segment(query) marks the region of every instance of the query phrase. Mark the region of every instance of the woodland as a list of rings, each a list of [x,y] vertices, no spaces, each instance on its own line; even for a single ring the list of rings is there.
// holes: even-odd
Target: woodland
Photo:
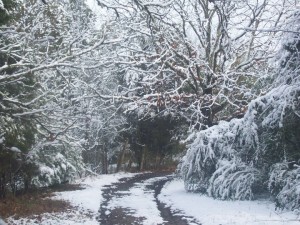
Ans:
[[[278,209],[300,210],[300,3],[296,0],[65,0],[0,0],[0,198],[5,198],[7,194],[16,194],[32,189],[64,183],[91,174],[104,174],[120,171],[135,171],[173,169],[184,181],[186,190],[203,194],[223,200],[249,200],[264,197],[272,199]]]

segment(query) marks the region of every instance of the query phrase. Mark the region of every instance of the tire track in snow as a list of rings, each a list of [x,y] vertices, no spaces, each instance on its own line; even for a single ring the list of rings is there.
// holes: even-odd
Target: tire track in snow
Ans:
[[[165,222],[164,221],[163,225],[201,225],[201,223],[197,222],[194,218],[186,216],[183,216],[181,212],[180,211],[176,212],[172,210],[171,209],[171,208],[166,206],[166,204],[160,201],[159,202],[158,196],[161,192],[162,189],[167,182],[171,181],[174,177],[172,176],[168,176],[164,179],[162,179],[155,182],[153,184],[148,186],[149,189],[151,189],[155,190],[155,198],[158,210],[161,212],[161,215]]]
[[[164,185],[174,177],[168,172],[158,172],[154,173],[149,173],[139,174],[134,177],[121,179],[119,182],[105,187],[102,194],[104,199],[100,208],[98,219],[101,225],[180,225],[199,224],[192,218],[185,217],[179,214],[181,212],[172,212],[170,208],[163,203],[159,201],[158,197]]]

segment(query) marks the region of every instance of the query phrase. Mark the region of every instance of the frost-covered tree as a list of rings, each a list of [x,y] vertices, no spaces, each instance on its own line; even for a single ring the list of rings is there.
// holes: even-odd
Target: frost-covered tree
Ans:
[[[273,65],[277,71],[273,76],[272,88],[264,95],[252,101],[249,105],[244,118],[231,120],[230,122],[222,122],[206,130],[191,135],[189,148],[179,168],[185,182],[186,189],[190,191],[199,191],[208,194],[213,197],[224,199],[252,199],[255,195],[268,190],[275,197],[277,206],[281,208],[296,209],[300,207],[299,200],[299,179],[297,175],[299,171],[300,145],[299,141],[300,107],[299,103],[300,85],[299,81],[300,69],[300,49],[299,10],[296,9],[289,17],[285,26],[281,29],[283,37],[281,42],[282,46]]]
[[[82,93],[78,83],[75,82],[78,76],[82,76],[84,68],[92,63],[83,59],[95,48],[91,47],[96,43],[90,43],[86,40],[94,41],[100,37],[92,34],[93,23],[91,23],[91,12],[84,4],[77,2],[69,1],[60,3],[52,2],[46,8],[42,3],[38,2],[33,4],[29,1],[28,6],[32,15],[37,14],[39,16],[37,20],[28,20],[23,22],[29,27],[41,27],[30,32],[42,42],[37,42],[38,49],[37,50],[43,58],[37,57],[35,65],[39,63],[51,65],[54,61],[54,64],[45,70],[39,71],[36,74],[39,78],[40,83],[38,91],[41,97],[39,106],[40,113],[34,115],[38,130],[37,138],[37,142],[31,152],[31,161],[35,161],[39,168],[41,173],[34,178],[34,185],[43,185],[62,182],[68,180],[73,176],[82,173],[84,167],[81,154],[82,148],[73,130],[72,129],[78,120],[79,115],[83,112],[81,108],[82,104],[77,99]],[[61,60],[62,65],[54,65],[57,60]],[[29,11],[25,11],[28,17]],[[44,41],[49,42],[45,45]]]
[[[100,98],[95,97],[86,101],[86,112],[83,116],[82,128],[79,128],[79,131],[82,132],[82,141],[83,139],[82,147],[84,148],[83,153],[83,159],[86,166],[88,170],[93,172],[100,173],[108,173],[108,167],[113,157],[116,157],[121,149],[120,132],[124,131],[124,125],[127,123],[120,111],[120,105],[118,109],[110,100],[104,101]]]
[[[17,6],[14,1],[4,1],[1,8],[0,25],[2,25],[0,33],[0,87],[0,134],[1,138],[0,145],[0,158],[1,162],[0,167],[0,197],[5,197],[7,187],[14,193],[19,189],[20,183],[23,188],[27,188],[30,182],[30,174],[37,168],[32,164],[26,162],[28,153],[35,140],[34,136],[36,131],[35,123],[28,118],[24,117],[19,117],[19,115],[25,112],[32,107],[25,103],[33,101],[36,96],[35,88],[36,88],[37,79],[30,74],[22,79],[18,79],[14,83],[13,79],[1,80],[5,77],[13,77],[14,74],[19,72],[19,68],[11,65],[15,65],[22,62],[21,54],[18,54],[19,47],[10,36],[10,29],[7,27],[12,23],[7,20],[12,19]]]
[[[114,96],[117,91],[117,86],[112,65],[116,54],[114,51],[121,40],[114,31],[115,22],[109,21],[105,23],[97,21],[96,17],[92,16],[90,11],[83,3],[75,2],[69,5],[67,3],[63,8],[68,11],[64,16],[67,24],[61,25],[56,30],[62,32],[62,42],[58,49],[61,50],[65,48],[67,56],[70,57],[67,62],[51,71],[43,80],[43,93],[48,93],[49,100],[43,107],[51,110],[47,110],[39,121],[40,129],[40,135],[44,138],[46,146],[53,144],[52,149],[57,149],[51,154],[59,154],[64,153],[65,160],[73,165],[73,169],[78,168],[80,172],[83,167],[87,170],[99,173],[107,172],[107,163],[108,159],[117,148],[115,139],[118,135],[118,130],[121,129],[123,124],[122,119],[118,114],[118,104],[114,104]],[[64,146],[68,146],[70,150],[61,150],[68,148]],[[74,173],[78,170],[69,170]],[[47,163],[48,168],[52,163]],[[63,27],[70,27],[67,30]],[[58,146],[56,142],[61,143]],[[86,17],[90,15],[91,18]]]
[[[109,99],[102,96],[101,88],[110,88],[104,84],[95,89],[96,85],[95,79],[105,81],[102,68],[111,61],[108,54],[112,51],[102,46],[110,46],[110,43],[117,43],[107,29],[107,24],[95,27],[95,18],[85,4],[79,1],[50,2],[46,5],[39,1],[24,1],[15,12],[11,15],[13,19],[5,26],[0,27],[0,53],[1,57],[0,66],[0,84],[3,88],[0,92],[1,97],[0,101],[1,121],[0,129],[1,141],[1,154],[8,152],[18,161],[18,157],[22,156],[23,164],[17,164],[16,171],[32,163],[37,170],[31,171],[28,180],[33,180],[33,185],[48,185],[61,182],[81,171],[84,167],[81,154],[83,149],[82,134],[82,129],[86,115],[85,103],[87,99]],[[99,100],[97,105],[95,100],[92,105],[100,110],[104,103]],[[7,178],[0,184],[6,186]],[[3,167],[2,173],[8,169]],[[21,181],[25,186],[25,180]]]
[[[264,125],[269,124],[272,132],[266,135],[268,138],[276,132],[273,138],[275,142],[271,141],[267,142],[267,156],[272,156],[272,162],[275,163],[270,170],[269,175],[268,190],[275,196],[277,207],[286,208],[292,210],[300,208],[300,196],[299,192],[300,184],[299,176],[300,160],[300,143],[299,141],[300,131],[299,127],[300,123],[300,105],[299,101],[300,93],[300,34],[300,10],[298,9],[292,14],[287,23],[286,30],[283,41],[283,47],[279,55],[279,59],[281,69],[277,79],[277,85],[281,86],[280,91],[274,99],[280,101],[279,107],[275,108],[277,103],[273,108]]]
[[[151,112],[164,112],[179,115],[186,118],[194,127],[199,129],[210,126],[222,118],[227,117],[228,120],[243,115],[248,102],[262,92],[261,78],[268,73],[267,60],[273,57],[279,32],[270,34],[266,30],[271,30],[281,26],[286,14],[294,3],[286,2],[276,5],[280,1],[210,1],[206,0],[196,1],[141,1],[130,3],[122,0],[122,6],[129,7],[126,16],[132,16],[133,24],[129,21],[126,27],[129,33],[135,33],[129,40],[130,45],[124,45],[127,55],[126,61],[131,64],[121,65],[127,83],[126,90],[131,96],[135,95],[139,101],[135,101],[130,105],[129,110],[138,109],[142,115]],[[101,4],[118,12],[122,12],[115,0],[113,5],[101,0]]]

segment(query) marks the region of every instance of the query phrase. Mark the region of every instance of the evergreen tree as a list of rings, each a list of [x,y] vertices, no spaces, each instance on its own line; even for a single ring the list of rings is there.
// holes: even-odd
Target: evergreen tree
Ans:
[[[14,39],[6,32],[13,23],[12,20],[15,19],[15,15],[17,4],[15,1],[8,1],[6,0],[2,2],[5,7],[0,8],[0,25],[5,24],[8,28],[4,27],[0,32],[1,41],[0,44],[0,72],[1,78],[8,77],[8,80],[0,81],[1,90],[0,93],[0,144],[0,189],[1,197],[5,197],[7,188],[14,193],[20,189],[26,189],[30,186],[31,177],[36,171],[37,168],[31,163],[28,162],[29,156],[29,152],[35,141],[36,127],[35,123],[30,116],[26,115],[27,111],[32,109],[31,105],[26,103],[31,101],[36,97],[37,79],[32,73],[25,77],[16,81],[9,79],[21,70],[13,65],[22,63],[22,57],[14,52],[9,46],[15,45]],[[18,51],[21,47],[16,45],[14,50]]]
[[[17,1],[13,0],[1,0],[0,3],[0,26],[3,25],[4,25],[10,20],[8,19],[12,19],[12,17],[11,12],[15,9],[17,5]]]

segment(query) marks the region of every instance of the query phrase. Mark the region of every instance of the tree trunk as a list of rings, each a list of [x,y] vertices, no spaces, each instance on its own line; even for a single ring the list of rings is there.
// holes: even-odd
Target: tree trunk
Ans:
[[[117,172],[119,172],[121,168],[124,161],[124,157],[125,157],[126,150],[128,143],[128,139],[125,140],[127,141],[125,141],[121,152],[118,158],[117,166],[116,171]]]
[[[129,159],[127,167],[127,171],[131,171],[132,165],[132,154]]]
[[[6,184],[5,173],[2,173],[0,179],[0,198],[5,198],[6,194],[5,185]]]
[[[104,174],[108,174],[108,165],[107,152],[108,151],[104,150],[102,156],[103,156],[102,159],[102,173]]]
[[[142,152],[141,161],[139,170],[142,171],[144,169],[145,165],[145,161],[146,157],[147,148],[148,147],[144,146]]]

